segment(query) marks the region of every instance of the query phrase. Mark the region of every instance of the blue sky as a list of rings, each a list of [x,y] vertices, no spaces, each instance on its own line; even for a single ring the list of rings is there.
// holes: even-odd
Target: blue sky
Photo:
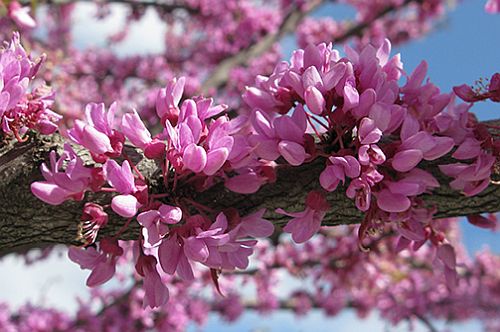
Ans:
[[[429,64],[429,78],[444,91],[448,91],[455,85],[466,83],[470,84],[480,77],[489,77],[494,71],[500,71],[500,15],[488,15],[483,10],[485,0],[465,0],[452,11],[442,23],[439,29],[427,37],[396,48],[393,52],[401,52],[406,71],[411,72],[424,58]],[[8,257],[0,262],[0,272],[2,279],[0,286],[0,299],[17,306],[29,300],[33,303],[54,306],[60,309],[75,310],[75,296],[86,296],[85,280],[88,273],[81,270],[64,256],[53,257],[44,263],[26,267],[16,258]],[[333,318],[326,318],[320,311],[314,311],[305,317],[297,318],[288,312],[281,312],[266,316],[259,316],[252,312],[246,313],[236,324],[229,324],[221,320],[215,315],[211,316],[207,325],[200,330],[219,332],[240,331],[334,331],[339,332],[363,329],[371,332],[394,331],[407,331],[409,326],[403,324],[397,327],[390,327],[375,314],[370,315],[367,320],[359,320],[351,310]],[[83,48],[92,44],[103,45],[102,31],[115,31],[117,22],[121,22],[120,15],[115,15],[113,20],[89,24],[88,17],[93,10],[91,5],[83,5],[78,16],[85,19],[77,20],[75,27],[75,42]],[[161,51],[162,43],[152,43],[150,37],[145,40],[142,30],[161,35],[157,28],[157,18],[149,12],[147,18],[131,31],[131,35],[125,43],[115,47],[120,52],[130,53],[139,50],[143,52],[152,52]],[[465,242],[469,251],[473,253],[488,244],[496,253],[500,253],[499,234],[476,228],[463,221],[461,223]],[[326,5],[316,12],[315,16],[332,16],[339,19],[352,16],[354,11],[344,5]],[[481,120],[499,118],[500,108],[498,104],[488,103],[481,103],[473,107]],[[479,331],[478,322],[450,326],[450,331]],[[289,54],[295,47],[293,38],[286,38],[283,44],[285,54]],[[427,331],[421,326],[417,325],[415,331]],[[443,322],[437,322],[437,326],[443,326]],[[45,291],[51,296],[42,296]],[[192,331],[199,331],[193,327]]]

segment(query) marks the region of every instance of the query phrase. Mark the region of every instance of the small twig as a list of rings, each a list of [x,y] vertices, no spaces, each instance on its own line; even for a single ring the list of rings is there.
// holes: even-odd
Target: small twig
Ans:
[[[429,330],[429,332],[438,332],[437,328],[424,316],[416,313],[416,314],[413,315],[422,322]]]

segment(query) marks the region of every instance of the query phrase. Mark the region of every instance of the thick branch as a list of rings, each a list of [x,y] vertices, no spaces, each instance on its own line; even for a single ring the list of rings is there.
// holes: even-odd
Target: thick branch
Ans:
[[[31,183],[42,178],[39,168],[40,164],[47,159],[50,150],[63,151],[63,138],[57,134],[49,137],[35,137],[29,142],[7,147],[0,148],[0,253],[9,252],[25,247],[39,246],[45,243],[77,244],[78,226],[84,202],[68,201],[59,206],[53,206],[43,203],[32,195],[30,189]],[[320,189],[318,177],[325,164],[323,159],[319,158],[312,162],[298,167],[284,167],[279,169],[276,183],[263,186],[257,193],[250,195],[235,194],[229,191],[221,183],[202,193],[192,193],[193,199],[217,211],[230,207],[236,207],[242,215],[264,207],[268,209],[267,217],[279,225],[285,221],[282,216],[273,212],[278,206],[290,211],[303,209],[304,201],[308,191]],[[428,163],[421,165],[432,173],[443,185],[431,194],[422,195],[427,204],[438,207],[436,218],[451,217],[490,212],[500,211],[500,185],[491,185],[479,195],[472,197],[466,197],[451,189],[447,184],[449,180],[437,170],[437,162]],[[363,214],[356,209],[352,201],[345,196],[344,190],[340,188],[329,194],[328,198],[331,208],[324,220],[324,225],[356,224],[362,220]],[[137,165],[148,176],[153,192],[162,191],[155,174],[157,166],[146,158]],[[124,222],[123,218],[111,214],[110,220],[101,235],[114,235]],[[125,239],[137,238],[138,225],[133,221],[129,230],[121,237]],[[96,199],[109,203],[111,197],[103,195],[95,195]],[[85,159],[90,160],[83,150],[76,150]],[[438,163],[448,163],[441,158]],[[141,156],[136,153],[136,159],[140,160]],[[134,154],[128,150],[129,155]]]

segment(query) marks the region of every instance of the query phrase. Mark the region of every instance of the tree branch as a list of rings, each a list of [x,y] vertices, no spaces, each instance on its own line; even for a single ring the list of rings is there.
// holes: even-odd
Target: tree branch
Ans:
[[[281,25],[275,33],[267,35],[257,43],[222,61],[211,73],[208,79],[203,83],[201,88],[202,92],[207,93],[210,89],[223,87],[229,78],[230,71],[236,66],[245,64],[251,59],[259,56],[269,50],[273,44],[279,41],[286,35],[293,32],[304,18],[306,16],[321,5],[325,1],[321,0],[311,4],[307,11],[302,11],[296,8],[291,10],[289,14],[284,19]],[[413,3],[418,3],[423,0],[405,0],[401,5],[389,5],[378,12],[368,21],[360,22],[352,26],[341,35],[332,40],[333,43],[340,43],[344,42],[350,38],[355,36],[359,36],[376,21],[391,13],[402,9]]]
[[[428,328],[429,332],[438,332],[438,331],[435,326],[434,326],[430,320],[429,320],[424,316],[419,314],[415,314],[415,317],[420,321]]]
[[[177,10],[184,10],[192,14],[196,14],[200,11],[195,8],[187,6],[187,5],[174,2],[173,3],[169,3],[162,1],[135,0],[94,0],[93,0],[40,0],[36,2],[39,4],[58,5],[65,4],[82,2],[83,3],[108,4],[113,4],[111,3],[119,4],[135,6],[144,7],[152,7],[160,9],[166,12],[173,12]],[[32,2],[28,0],[22,0],[21,3],[25,4],[29,4]]]
[[[376,21],[391,13],[392,12],[400,10],[406,7],[412,3],[421,3],[423,0],[405,0],[404,2],[398,5],[389,5],[374,15],[373,17],[366,21],[360,22],[358,24],[354,25],[347,30],[341,35],[333,39],[331,43],[341,43],[347,41],[349,38],[357,36],[359,37],[363,34],[364,30],[368,28]]]
[[[48,155],[51,150],[63,151],[64,138],[56,134],[51,136],[33,136],[30,142],[16,144],[0,148],[0,235],[0,254],[14,251],[24,247],[33,247],[48,243],[77,244],[78,226],[84,202],[68,201],[56,207],[44,203],[33,196],[30,190],[31,183],[42,178],[39,167],[42,162],[48,160]],[[217,211],[236,206],[242,215],[263,208],[268,208],[267,217],[278,225],[283,225],[288,218],[273,212],[278,207],[294,211],[303,209],[305,197],[309,191],[321,189],[317,178],[326,165],[324,159],[319,158],[309,163],[296,167],[283,167],[279,169],[276,183],[264,185],[257,193],[249,195],[238,194],[229,191],[220,183],[201,193],[196,193],[188,187],[180,190],[189,191],[192,199]],[[492,184],[477,196],[467,197],[453,190],[447,184],[450,180],[439,171],[436,165],[454,161],[441,158],[437,161],[422,164],[423,167],[434,175],[442,185],[430,194],[421,195],[427,204],[437,207],[436,218],[453,217],[474,214],[500,211],[500,186]],[[327,196],[331,207],[324,220],[323,225],[328,226],[359,223],[363,218],[363,214],[355,208],[353,201],[347,198],[344,191],[340,188]],[[139,162],[138,166],[148,179],[153,192],[161,192],[162,187],[156,174],[157,166],[153,161],[142,158],[139,153],[132,151],[126,153]],[[114,235],[123,224],[125,219],[111,213],[109,222],[100,235]],[[134,221],[127,232],[120,236],[124,239],[136,239],[139,227]],[[86,196],[108,204],[110,200],[109,195],[100,193]],[[92,162],[85,150],[76,148],[76,152],[88,163]],[[492,123],[500,123],[500,119]]]
[[[221,61],[217,67],[212,71],[207,79],[202,85],[201,90],[205,93],[212,88],[220,88],[227,82],[231,69],[239,65],[245,64],[251,59],[260,56],[270,49],[274,44],[286,35],[293,32],[304,17],[323,3],[323,0],[317,0],[310,4],[308,9],[304,11],[297,7],[293,6],[289,12],[284,18],[280,26],[275,33],[271,33],[262,38],[260,41],[242,50],[238,53]]]

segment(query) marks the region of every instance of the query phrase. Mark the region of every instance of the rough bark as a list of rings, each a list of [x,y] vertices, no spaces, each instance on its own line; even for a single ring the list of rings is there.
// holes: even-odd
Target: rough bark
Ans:
[[[17,143],[12,146],[4,146],[0,151],[0,254],[10,252],[27,247],[40,247],[47,243],[78,244],[78,226],[84,202],[68,201],[59,206],[53,206],[43,203],[31,194],[30,185],[33,181],[43,179],[39,170],[40,164],[47,159],[50,150],[63,151],[63,138],[57,134],[49,137],[33,136],[27,143]],[[284,222],[283,217],[273,212],[278,206],[290,211],[303,209],[304,199],[308,191],[320,188],[318,177],[324,166],[324,160],[318,159],[312,162],[298,167],[287,167],[278,170],[278,179],[276,183],[263,186],[257,193],[250,195],[243,195],[230,192],[219,184],[202,193],[193,193],[193,199],[215,210],[236,206],[242,215],[261,208],[268,208],[267,217],[279,225]],[[436,177],[443,185],[431,194],[423,195],[424,200],[429,204],[438,207],[436,218],[462,216],[472,214],[500,211],[500,186],[493,184],[477,196],[466,197],[451,189],[447,184],[449,180],[437,170],[436,163],[447,163],[442,158],[437,162],[427,163],[423,166]],[[331,208],[324,221],[324,225],[358,224],[364,216],[354,207],[353,202],[346,197],[341,187],[328,195]],[[156,173],[156,164],[144,158],[138,165],[150,181],[153,192],[161,191]],[[116,215],[111,215],[110,220],[101,235],[115,234],[124,223],[124,219]],[[137,238],[138,224],[133,221],[128,230],[121,237],[125,239]],[[94,198],[109,203],[109,196],[101,194]],[[84,150],[77,150],[84,160],[91,162]],[[141,157],[139,154],[130,151],[126,152],[138,161]],[[493,122],[498,124],[500,120]]]

